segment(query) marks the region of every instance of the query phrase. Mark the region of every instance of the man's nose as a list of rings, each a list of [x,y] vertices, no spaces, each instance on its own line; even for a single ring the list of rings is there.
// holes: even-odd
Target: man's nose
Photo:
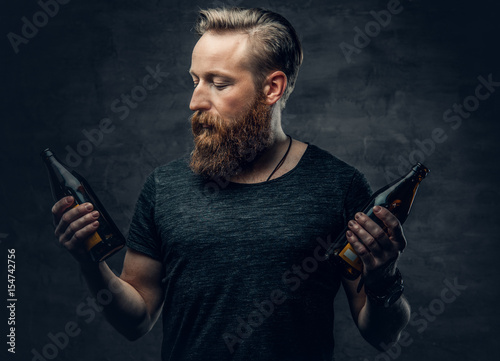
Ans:
[[[210,103],[209,94],[206,92],[208,91],[200,82],[195,88],[193,92],[189,107],[192,111],[203,110],[209,110],[210,108]]]

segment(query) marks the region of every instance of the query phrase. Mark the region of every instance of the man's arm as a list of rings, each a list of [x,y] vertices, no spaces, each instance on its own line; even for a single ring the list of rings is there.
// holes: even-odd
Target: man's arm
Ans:
[[[385,231],[372,220],[363,213],[357,213],[354,220],[349,221],[349,230],[347,234],[347,239],[363,262],[363,277],[364,285],[358,294],[357,290],[361,277],[354,281],[342,280],[348,298],[353,318],[363,337],[371,344],[379,350],[384,350],[385,346],[397,341],[402,331],[409,321],[410,317],[410,307],[406,299],[402,296],[388,308],[366,295],[365,287],[375,290],[383,290],[393,284],[396,279],[396,265],[401,252],[406,247],[406,241],[400,224],[396,217],[383,207],[374,207],[374,213],[385,225]]]
[[[352,316],[363,338],[378,350],[385,351],[390,345],[398,340],[401,332],[409,321],[410,315],[410,307],[405,297],[401,296],[394,304],[387,308],[382,305],[378,304],[367,297],[363,286],[358,294],[357,289],[358,283],[360,279],[353,281],[344,279],[343,283],[349,302]]]
[[[111,296],[111,301],[103,308],[103,312],[110,323],[129,340],[134,340],[142,336],[151,329],[158,318],[164,301],[164,292],[161,281],[162,275],[162,263],[144,254],[129,249],[126,254],[122,273],[120,277],[116,276],[104,262],[94,264],[85,248],[84,243],[96,230],[98,226],[98,215],[90,204],[86,204],[67,210],[73,203],[72,197],[65,197],[56,203],[52,209],[56,226],[55,233],[61,243],[79,263],[90,289],[94,296],[105,289]]]
[[[103,312],[110,324],[129,340],[136,340],[148,332],[155,324],[160,314],[164,299],[164,291],[161,285],[162,263],[141,253],[128,249],[125,258],[122,274],[118,277],[111,271],[105,262],[81,265],[82,271],[91,292],[95,296],[102,290],[110,290],[111,300],[104,308]]]

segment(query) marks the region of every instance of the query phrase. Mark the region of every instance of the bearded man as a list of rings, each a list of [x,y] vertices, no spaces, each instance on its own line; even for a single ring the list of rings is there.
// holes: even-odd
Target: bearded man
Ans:
[[[159,167],[149,176],[139,197],[130,229],[122,275],[116,277],[104,262],[92,263],[82,243],[96,230],[98,214],[91,205],[69,208],[74,201],[69,197],[57,202],[52,209],[58,223],[54,234],[78,261],[92,291],[111,290],[113,298],[104,311],[111,324],[130,340],[136,339],[147,333],[163,313],[162,360],[332,360],[334,348],[333,329],[333,301],[341,283],[346,291],[354,321],[365,339],[378,348],[396,341],[409,319],[409,305],[401,293],[401,275],[395,266],[406,243],[399,221],[384,208],[375,207],[374,212],[386,226],[385,231],[363,213],[356,213],[370,196],[369,186],[360,172],[314,145],[288,137],[281,127],[281,113],[294,86],[302,59],[302,50],[298,37],[290,23],[280,15],[265,9],[202,9],[195,28],[200,38],[193,50],[190,72],[195,84],[190,106],[194,113],[191,122],[195,146],[191,155]],[[363,262],[363,283],[343,278],[340,270],[325,257],[326,249],[348,222],[346,237]]]

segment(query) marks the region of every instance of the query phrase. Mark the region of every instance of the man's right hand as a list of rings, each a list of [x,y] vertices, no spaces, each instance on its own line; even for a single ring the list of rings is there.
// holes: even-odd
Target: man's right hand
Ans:
[[[93,210],[92,204],[86,203],[74,207],[74,197],[65,197],[54,204],[52,211],[54,218],[55,234],[59,241],[80,263],[82,272],[94,297],[102,290],[108,290],[113,297],[103,310],[109,322],[121,333],[130,340],[135,340],[149,331],[158,319],[163,305],[165,292],[163,280],[163,266],[161,262],[146,255],[131,249],[127,250],[124,261],[122,274],[118,278],[105,262],[93,262],[85,244],[87,240],[97,230],[99,213]]]
[[[74,199],[71,195],[63,198],[54,204],[52,208],[52,212],[54,220],[55,230],[55,234],[58,239],[60,244],[66,248],[72,255],[75,259],[81,263],[88,263],[92,262],[88,251],[85,244],[87,239],[97,230],[99,223],[97,220],[99,216],[99,212],[94,210],[92,203],[87,203],[74,207]]]

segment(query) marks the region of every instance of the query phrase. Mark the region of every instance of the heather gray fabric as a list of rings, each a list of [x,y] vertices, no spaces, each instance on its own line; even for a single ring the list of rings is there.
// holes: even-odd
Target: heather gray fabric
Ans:
[[[370,189],[363,175],[357,170],[310,143],[299,164],[290,172],[269,182],[248,184],[206,182],[189,169],[187,156],[158,168],[150,175],[138,200],[128,239],[129,247],[164,263],[165,302],[163,310],[163,336],[162,359],[176,361],[193,360],[295,360],[312,361],[333,359],[333,300],[340,286],[339,274],[322,256],[326,244],[339,233],[355,212],[360,209],[370,196]]]

